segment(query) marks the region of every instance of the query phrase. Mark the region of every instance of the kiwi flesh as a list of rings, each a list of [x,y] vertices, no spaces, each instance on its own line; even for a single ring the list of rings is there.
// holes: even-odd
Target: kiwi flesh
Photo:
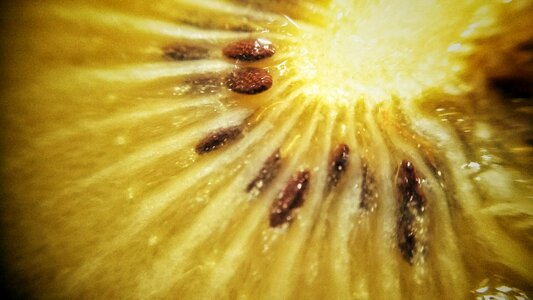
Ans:
[[[533,1],[454,1],[430,3],[426,1],[269,1],[247,0],[75,1],[46,0],[38,3],[3,4],[2,179],[2,278],[7,297],[29,299],[526,299],[533,294],[533,87]]]

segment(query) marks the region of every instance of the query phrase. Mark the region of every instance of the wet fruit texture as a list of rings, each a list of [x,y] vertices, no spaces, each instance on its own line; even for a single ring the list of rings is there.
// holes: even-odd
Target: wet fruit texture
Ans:
[[[38,299],[527,299],[533,292],[533,126],[532,122],[533,34],[533,2],[524,0],[466,1],[263,1],[253,0],[69,1],[48,0],[2,5],[3,25],[1,212],[2,285],[10,297]]]

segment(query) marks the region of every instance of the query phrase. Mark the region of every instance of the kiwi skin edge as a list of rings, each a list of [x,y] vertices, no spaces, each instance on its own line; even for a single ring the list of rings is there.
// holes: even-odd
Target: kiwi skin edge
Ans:
[[[533,5],[531,1],[457,2],[430,7],[422,3],[390,3],[385,8],[363,1],[350,8],[350,1],[217,1],[206,8],[193,1],[130,2],[45,0],[0,4],[2,34],[0,145],[0,294],[7,299],[123,298],[244,299],[427,299],[438,295],[445,298],[466,299],[497,294],[496,287],[511,287],[507,295],[533,294],[532,260],[533,196],[532,51]],[[255,91],[246,86],[239,92],[227,86],[230,73],[248,68],[259,71],[263,81]],[[273,43],[262,53],[254,55],[224,55],[224,48],[238,41],[246,52],[257,39]],[[299,203],[285,212],[288,218],[271,224],[272,211],[280,199]],[[402,183],[402,162],[413,164],[415,170],[408,193]],[[286,192],[297,176],[309,171],[304,192]],[[406,194],[424,197],[424,205],[419,207],[402,198]],[[401,231],[417,238],[413,245],[402,244]],[[238,78],[242,86],[260,79]],[[208,152],[197,150],[202,143],[210,145]],[[225,133],[224,139],[212,138],[215,133]],[[384,38],[365,43],[368,36]]]

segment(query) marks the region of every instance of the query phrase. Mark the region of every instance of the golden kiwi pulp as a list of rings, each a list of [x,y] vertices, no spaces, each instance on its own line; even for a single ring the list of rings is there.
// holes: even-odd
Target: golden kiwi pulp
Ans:
[[[9,298],[39,299],[530,299],[533,291],[533,106],[533,2],[525,0],[413,1],[325,1],[194,0],[128,1],[49,1],[3,4],[3,38],[2,227],[3,285]]]

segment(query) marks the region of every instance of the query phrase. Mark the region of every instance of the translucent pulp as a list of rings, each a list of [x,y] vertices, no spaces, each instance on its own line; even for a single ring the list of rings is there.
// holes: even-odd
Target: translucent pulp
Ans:
[[[459,92],[469,88],[458,84],[458,78],[464,67],[463,57],[470,51],[468,43],[477,33],[480,28],[490,26],[494,17],[496,3],[481,5],[472,1],[450,1],[446,2],[428,1],[351,1],[337,0],[331,7],[328,23],[323,27],[301,25],[301,44],[298,51],[302,51],[297,67],[312,85],[306,85],[307,93],[321,95],[325,101],[339,103],[361,99],[371,103],[376,103],[396,97],[403,99],[415,99],[428,89],[437,87],[449,92]]]

